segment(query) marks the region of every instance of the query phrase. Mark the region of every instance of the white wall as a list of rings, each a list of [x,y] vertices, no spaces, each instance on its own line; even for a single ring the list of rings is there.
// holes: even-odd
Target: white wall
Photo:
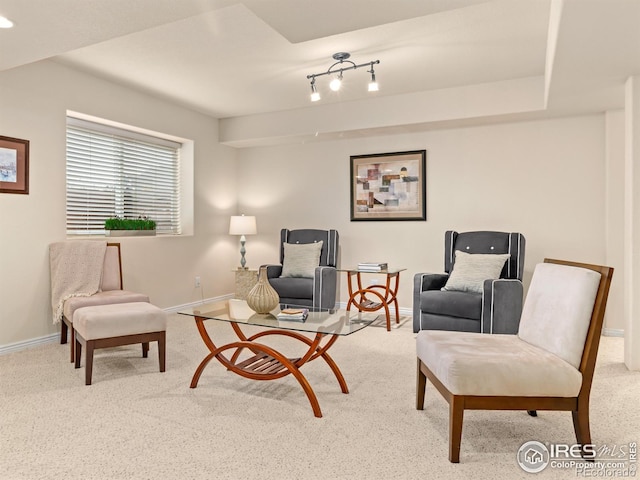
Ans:
[[[605,263],[605,115],[588,116],[433,131],[402,135],[243,149],[238,152],[240,179],[238,187],[241,211],[257,215],[259,235],[248,242],[248,260],[253,266],[278,261],[277,242],[280,228],[335,228],[340,232],[342,266],[348,266],[364,260],[379,260],[408,268],[401,278],[399,298],[401,307],[410,308],[412,304],[412,279],[416,272],[443,272],[444,232],[448,229],[463,231],[479,229],[522,232],[527,240],[525,278],[526,288],[535,264],[547,257],[595,263]],[[427,222],[350,222],[350,155],[411,150],[427,149]],[[346,280],[342,278],[341,301],[346,301]],[[609,326],[620,329],[621,319],[609,319]]]
[[[367,259],[380,259],[408,269],[402,276],[399,296],[401,307],[411,308],[413,273],[425,271],[442,272],[444,230],[490,229],[522,232],[527,238],[525,282],[527,286],[534,264],[549,256],[595,263],[606,262],[607,195],[604,115],[576,117],[383,136],[235,150],[217,143],[217,120],[47,61],[0,73],[0,134],[30,140],[30,195],[0,194],[0,346],[56,333],[51,317],[47,244],[65,239],[65,112],[71,110],[195,140],[195,236],[122,239],[126,288],[147,292],[158,306],[169,307],[233,292],[233,269],[238,265],[238,239],[227,236],[229,215],[238,212],[257,215],[259,235],[247,237],[247,260],[249,268],[276,261],[280,228],[337,228],[341,236],[341,264],[346,266]],[[349,155],[427,149],[427,222],[349,222]],[[608,316],[607,328],[623,328],[623,319]],[[193,276],[202,276],[203,292],[193,287]],[[340,301],[346,301],[346,281],[342,280]],[[614,289],[623,287],[613,284],[611,298],[621,301]],[[610,311],[623,311],[613,304]]]
[[[45,336],[58,330],[51,320],[48,254],[48,244],[65,239],[65,116],[68,109],[147,129],[195,140],[195,236],[121,239],[125,288],[147,293],[159,307],[170,307],[232,292],[236,244],[228,235],[228,216],[236,211],[236,181],[235,150],[218,144],[217,120],[48,61],[44,61],[0,73],[0,135],[30,140],[30,195],[0,194],[0,346]],[[194,275],[202,276],[203,291],[194,288]]]
[[[607,112],[605,116],[606,154],[606,174],[605,178],[606,190],[606,224],[605,228],[606,250],[606,265],[613,267],[614,271],[606,312],[606,328],[618,336],[625,328],[624,314],[625,264],[624,234],[625,228],[625,128],[624,112],[622,110]]]

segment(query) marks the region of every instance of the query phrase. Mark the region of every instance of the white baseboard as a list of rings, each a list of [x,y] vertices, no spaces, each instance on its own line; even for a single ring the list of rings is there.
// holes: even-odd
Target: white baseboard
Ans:
[[[60,333],[54,333],[48,335],[14,343],[0,346],[0,355],[2,355],[19,351],[36,346],[55,342],[59,340]]]
[[[2,355],[19,351],[29,348],[45,344],[52,343],[59,341],[60,333],[54,333],[45,336],[26,340],[5,345],[0,346],[0,355]],[[175,313],[179,311],[205,303],[225,300],[233,297],[233,294],[210,298],[199,301],[166,308],[162,309],[168,313]]]
[[[624,337],[624,329],[616,329],[604,328],[602,332],[603,337],[604,336],[617,337]]]
[[[197,306],[206,303],[221,301],[233,298],[235,296],[232,294],[228,294],[222,296],[209,298],[176,306],[165,308],[163,310],[168,313],[175,313],[181,310],[184,310],[188,308]]]

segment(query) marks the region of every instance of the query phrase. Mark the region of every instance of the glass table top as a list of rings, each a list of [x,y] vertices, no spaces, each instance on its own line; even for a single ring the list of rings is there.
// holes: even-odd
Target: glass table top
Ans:
[[[397,274],[401,272],[406,270],[406,268],[400,267],[399,268],[395,267],[390,267],[379,270],[372,269],[360,268],[357,265],[352,267],[338,268],[336,269],[341,272],[358,273],[388,274]]]
[[[280,312],[279,306],[268,314],[259,314],[249,308],[245,300],[231,299],[223,301],[203,304],[183,309],[177,314],[220,321],[264,327],[314,333],[323,333],[342,336],[354,333],[370,325],[378,317],[377,313],[339,310],[335,310],[332,314],[328,311],[309,311],[308,316],[305,321],[285,320],[280,320],[276,317]],[[292,308],[292,305],[287,305],[287,308]]]

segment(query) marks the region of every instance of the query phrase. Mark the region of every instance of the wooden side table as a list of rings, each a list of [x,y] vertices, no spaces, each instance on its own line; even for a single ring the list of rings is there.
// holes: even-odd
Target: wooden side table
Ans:
[[[349,300],[346,309],[348,312],[352,304],[360,311],[371,312],[384,308],[386,317],[386,325],[387,331],[390,331],[390,318],[389,305],[393,303],[395,307],[396,319],[396,323],[399,324],[399,310],[397,296],[400,272],[406,270],[405,268],[391,269],[387,269],[379,271],[360,270],[356,268],[338,269],[347,273],[348,279],[348,284]],[[373,285],[363,288],[361,274],[368,273],[378,275],[385,275],[386,279],[385,285]],[[354,288],[352,277],[356,275],[356,284],[357,288]],[[374,299],[367,298],[366,294],[370,294]]]
[[[246,300],[247,295],[253,287],[257,282],[258,270],[246,269],[242,269],[238,268],[240,269],[235,270],[235,294],[234,298],[239,299]]]

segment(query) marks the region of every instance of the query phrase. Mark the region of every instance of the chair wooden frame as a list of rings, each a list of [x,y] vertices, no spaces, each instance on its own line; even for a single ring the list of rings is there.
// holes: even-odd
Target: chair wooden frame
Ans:
[[[582,446],[592,443],[589,424],[589,399],[609,289],[614,269],[610,267],[551,259],[545,259],[544,262],[590,269],[600,273],[601,277],[596,297],[579,369],[582,375],[582,386],[577,397],[553,397],[489,396],[456,395],[450,392],[418,357],[417,363],[416,410],[423,410],[427,378],[428,378],[449,404],[449,460],[453,463],[459,463],[464,410],[548,410],[571,411],[577,442]]]
[[[75,332],[73,328],[72,319],[68,319],[63,313],[61,325],[60,344],[66,344],[67,342],[68,333],[70,330],[70,362],[75,362]],[[122,267],[121,256],[120,243],[107,243],[107,247],[116,247],[118,254],[119,283],[119,289],[122,290],[123,288]]]

